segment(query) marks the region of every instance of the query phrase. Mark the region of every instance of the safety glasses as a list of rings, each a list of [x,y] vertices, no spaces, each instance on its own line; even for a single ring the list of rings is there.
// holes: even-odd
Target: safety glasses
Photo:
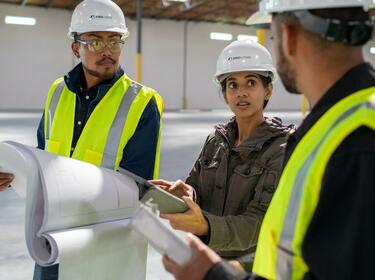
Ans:
[[[102,40],[97,39],[89,40],[82,40],[77,38],[76,41],[86,46],[87,46],[88,50],[96,53],[104,51],[106,47],[112,52],[116,53],[121,52],[122,49],[124,45],[124,41],[117,39],[112,39],[106,42]]]

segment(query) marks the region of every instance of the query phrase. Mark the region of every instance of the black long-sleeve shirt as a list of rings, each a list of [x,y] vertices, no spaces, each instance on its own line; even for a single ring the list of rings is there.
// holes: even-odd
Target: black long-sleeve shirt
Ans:
[[[347,137],[333,154],[327,165],[322,184],[319,202],[304,239],[302,246],[302,255],[309,269],[304,278],[305,280],[346,279],[374,279],[375,271],[375,174],[375,131],[365,127],[360,127]],[[352,93],[375,85],[375,71],[369,64],[363,63],[351,69],[326,92],[287,143],[284,166],[302,138],[324,113],[335,104]],[[226,264],[221,262],[212,267],[206,276],[205,280],[218,279],[251,279],[250,275],[233,270]],[[261,279],[254,274],[252,278]]]

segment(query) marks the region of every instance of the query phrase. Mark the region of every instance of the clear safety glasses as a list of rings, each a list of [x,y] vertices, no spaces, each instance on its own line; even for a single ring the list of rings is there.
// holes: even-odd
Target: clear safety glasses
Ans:
[[[76,39],[76,41],[82,44],[87,46],[88,50],[95,53],[102,52],[106,47],[112,52],[116,53],[121,52],[122,49],[124,45],[124,41],[117,39],[112,39],[106,42],[98,39],[89,40],[85,41],[87,40]]]

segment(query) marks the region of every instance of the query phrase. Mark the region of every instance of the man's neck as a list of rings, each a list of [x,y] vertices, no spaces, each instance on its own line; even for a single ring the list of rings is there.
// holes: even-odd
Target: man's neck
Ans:
[[[84,76],[86,81],[86,85],[87,89],[89,89],[101,83],[103,80],[94,76],[91,75],[85,72],[84,71]]]
[[[110,80],[114,78],[116,74],[115,74],[111,77],[104,78],[100,78],[91,74],[84,68],[83,67],[83,71],[86,82],[86,86],[88,90],[89,89],[103,82],[103,81]]]

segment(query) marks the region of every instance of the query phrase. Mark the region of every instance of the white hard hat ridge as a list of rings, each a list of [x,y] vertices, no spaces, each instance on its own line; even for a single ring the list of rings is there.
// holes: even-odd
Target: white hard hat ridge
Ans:
[[[89,32],[102,31],[116,32],[123,35],[123,36],[127,37],[129,33],[126,25],[125,18],[122,10],[117,4],[110,0],[85,0],[76,6],[76,7],[72,15],[71,24],[69,28],[69,34],[71,37],[77,34]]]
[[[276,0],[262,0],[259,4],[259,11],[250,16],[246,23],[247,25],[264,24],[271,22],[271,18],[270,14],[275,13],[289,12],[301,10],[328,9],[333,8],[358,7],[362,7],[366,10],[370,8],[374,7],[374,0],[282,0],[284,1]]]
[[[215,76],[215,82],[219,84],[231,73],[242,72],[247,71],[256,73],[265,76],[271,77],[274,82],[277,76],[271,55],[265,47],[258,43],[251,40],[241,40],[233,42],[223,49],[218,58]]]

